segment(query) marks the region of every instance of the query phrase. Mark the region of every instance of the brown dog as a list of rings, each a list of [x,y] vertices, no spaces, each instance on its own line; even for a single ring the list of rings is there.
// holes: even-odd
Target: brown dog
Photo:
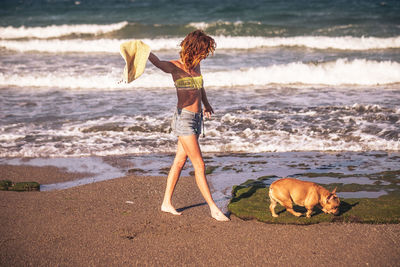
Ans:
[[[296,216],[301,216],[302,214],[293,210],[292,202],[300,206],[304,206],[307,210],[306,217],[310,218],[314,207],[315,206],[319,205],[325,213],[337,215],[339,211],[340,200],[336,194],[336,188],[331,192],[324,188],[312,182],[302,181],[291,178],[283,178],[272,183],[269,189],[269,195],[271,203],[269,207],[273,217],[279,217],[275,212],[275,209],[277,202],[286,208],[286,210]]]

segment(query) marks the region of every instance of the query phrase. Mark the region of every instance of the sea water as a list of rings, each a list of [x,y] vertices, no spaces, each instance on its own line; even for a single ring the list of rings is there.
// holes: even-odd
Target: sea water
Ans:
[[[50,158],[82,158],[118,156],[131,156],[137,159],[150,157],[157,161],[159,155],[172,155],[176,148],[176,138],[171,134],[170,121],[177,100],[171,77],[148,63],[144,74],[137,80],[129,84],[120,84],[125,60],[119,55],[119,45],[127,40],[141,39],[163,60],[177,59],[180,42],[189,31],[201,29],[212,35],[218,45],[215,54],[202,62],[202,73],[208,98],[215,111],[213,118],[205,122],[206,138],[200,138],[201,150],[208,155],[248,153],[249,157],[241,157],[241,162],[250,161],[252,154],[285,153],[363,153],[368,160],[370,152],[399,153],[400,146],[400,1],[352,1],[200,1],[60,1],[7,1],[0,2],[0,157],[4,159],[33,157]],[[252,175],[242,175],[243,179]]]

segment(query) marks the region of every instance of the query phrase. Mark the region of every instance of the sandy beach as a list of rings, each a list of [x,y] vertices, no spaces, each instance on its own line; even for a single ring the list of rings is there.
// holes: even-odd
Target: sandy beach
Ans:
[[[128,176],[120,178],[67,189],[44,192],[16,192],[0,191],[0,222],[2,226],[0,233],[0,266],[109,266],[156,265],[180,266],[184,265],[201,266],[220,266],[291,265],[326,266],[334,264],[349,266],[396,266],[400,259],[400,225],[344,224],[340,223],[305,226],[264,224],[254,221],[243,221],[231,215],[231,222],[223,223],[213,220],[197,188],[193,177],[182,177],[178,185],[174,197],[175,206],[183,212],[183,216],[175,216],[163,213],[159,209],[165,184],[165,177]],[[31,177],[40,182],[53,183],[61,180],[75,179],[81,175],[66,173],[62,170],[51,167],[1,166],[2,179],[6,177],[14,181],[26,181]]]
[[[41,191],[24,192],[0,191],[0,266],[325,266],[400,266],[400,104],[400,1],[351,0],[347,1],[258,1],[161,1],[79,0],[25,1],[1,1],[0,23],[0,180],[40,183]],[[171,123],[177,106],[192,110],[196,103],[210,111],[207,101],[215,112],[211,118],[205,118],[199,142],[212,195],[219,208],[226,212],[233,185],[247,184],[239,204],[242,214],[231,208],[230,222],[218,222],[213,219],[193,177],[193,163],[186,164],[173,197],[173,205],[184,214],[179,216],[163,213],[160,208],[166,184],[166,178],[177,151],[177,137],[172,131]],[[271,224],[238,218],[271,217],[270,223],[287,222],[285,213],[277,220],[272,218],[265,199],[267,188],[274,181],[285,176],[317,183],[332,190],[336,187],[344,208],[337,222],[308,225]],[[198,65],[192,68],[163,72],[148,60],[142,75],[131,83],[121,82],[126,63],[120,52],[120,45],[134,39],[143,41],[162,62],[170,62],[193,50],[180,46],[187,34],[199,29],[215,39],[217,49]],[[178,93],[176,79],[201,75],[202,86],[184,87],[186,93]],[[4,182],[2,188],[14,189],[25,186]],[[361,222],[394,222],[399,224],[361,224]],[[248,205],[254,198],[259,203],[253,211]]]

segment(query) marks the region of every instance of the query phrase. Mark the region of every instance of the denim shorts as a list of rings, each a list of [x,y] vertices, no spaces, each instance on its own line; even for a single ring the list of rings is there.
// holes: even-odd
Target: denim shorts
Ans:
[[[178,107],[174,114],[171,125],[172,130],[175,135],[178,136],[201,135],[201,128],[203,117],[202,112],[198,113],[195,113],[184,109],[180,109]]]

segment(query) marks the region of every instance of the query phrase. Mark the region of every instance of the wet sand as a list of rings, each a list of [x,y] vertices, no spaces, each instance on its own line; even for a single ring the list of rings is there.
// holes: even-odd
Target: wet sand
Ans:
[[[396,266],[400,260],[400,225],[344,224],[340,223],[305,226],[264,224],[254,221],[243,221],[231,215],[231,222],[217,222],[210,217],[208,208],[197,189],[194,179],[190,177],[184,177],[179,181],[174,197],[175,206],[184,212],[181,217],[163,213],[159,209],[165,184],[165,177],[126,176],[122,178],[105,181],[58,191],[38,192],[14,192],[0,191],[0,248],[0,266],[52,266],[56,265],[69,266],[90,266],[177,265],[215,266],[294,265],[325,266],[336,264],[351,266],[369,265],[380,266]],[[1,179],[7,178],[14,181],[27,181],[30,176],[40,183],[59,182],[60,177],[65,180],[75,179],[83,174],[70,174],[54,167],[1,166]]]

